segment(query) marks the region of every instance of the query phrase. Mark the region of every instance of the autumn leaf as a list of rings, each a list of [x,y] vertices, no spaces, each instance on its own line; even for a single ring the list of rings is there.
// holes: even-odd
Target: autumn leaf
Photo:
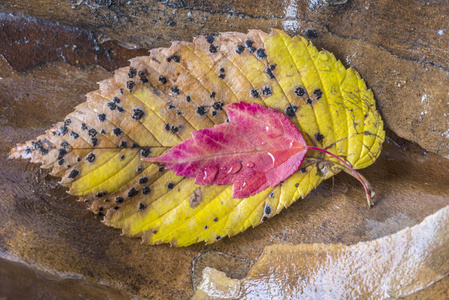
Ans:
[[[346,69],[330,52],[320,51],[302,37],[291,38],[283,32],[275,30],[269,34],[253,29],[247,35],[233,32],[196,38],[193,43],[176,42],[169,48],[152,49],[148,56],[132,59],[130,67],[117,70],[113,78],[100,82],[99,90],[87,94],[87,101],[81,104],[61,122],[56,124],[36,139],[19,145],[11,151],[11,157],[27,158],[50,169],[52,175],[62,177],[61,184],[69,188],[69,193],[80,196],[94,213],[105,216],[104,223],[123,230],[127,236],[142,236],[145,242],[153,244],[169,242],[180,247],[203,241],[211,243],[225,236],[232,236],[275,215],[301,197],[305,196],[321,182],[342,170],[342,163],[337,159],[317,151],[309,151],[300,168],[280,184],[245,198],[232,198],[232,185],[215,185],[201,186],[194,183],[194,179],[182,177],[155,164],[142,161],[144,157],[157,157],[192,137],[192,132],[224,123],[228,117],[222,106],[237,102],[255,103],[283,112],[302,134],[308,147],[318,147],[326,150],[356,169],[367,167],[379,156],[384,136],[383,123],[376,109],[373,95],[353,68]]]
[[[166,168],[175,171],[176,175],[195,178],[195,184],[204,185],[216,185],[233,184],[232,198],[244,198],[255,195],[270,186],[274,187],[286,179],[298,169],[309,149],[325,153],[339,160],[349,173],[360,180],[366,191],[369,205],[371,205],[371,196],[373,192],[370,184],[349,165],[337,156],[321,148],[306,145],[304,138],[292,122],[283,114],[255,103],[250,104],[243,102],[231,104],[225,107],[230,122],[192,132],[192,138],[174,147],[167,153],[159,157],[149,158],[143,158],[143,161],[162,164]]]
[[[142,160],[155,163],[161,163],[167,168],[176,172],[177,176],[195,177],[195,184],[204,185],[217,184],[215,185],[233,184],[232,198],[245,198],[256,194],[264,190],[269,186],[274,187],[294,173],[300,166],[307,152],[305,140],[291,121],[283,114],[255,103],[251,104],[241,102],[225,106],[229,122],[209,128],[192,132],[193,137],[174,147],[167,153],[161,156]]]

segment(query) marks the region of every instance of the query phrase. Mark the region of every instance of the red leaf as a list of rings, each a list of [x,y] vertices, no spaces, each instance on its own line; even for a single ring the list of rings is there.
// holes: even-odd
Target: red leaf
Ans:
[[[275,186],[295,172],[301,164],[307,152],[307,146],[303,137],[297,128],[285,115],[273,109],[264,107],[255,103],[251,104],[240,102],[225,106],[230,122],[212,128],[202,129],[192,133],[193,138],[187,140],[171,149],[171,151],[159,157],[143,160],[161,164],[169,169],[175,171],[177,175],[196,178],[195,183],[201,185],[215,185],[234,184],[232,198],[244,198],[255,194],[270,186]]]

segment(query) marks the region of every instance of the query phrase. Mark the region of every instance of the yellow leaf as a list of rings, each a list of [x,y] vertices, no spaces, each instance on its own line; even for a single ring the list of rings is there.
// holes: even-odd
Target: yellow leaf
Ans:
[[[35,140],[19,145],[11,151],[11,157],[31,158],[33,162],[41,162],[44,168],[51,168],[53,175],[62,177],[62,184],[69,187],[69,192],[90,204],[91,211],[105,216],[104,223],[123,230],[127,236],[141,236],[149,244],[168,243],[179,246],[185,246],[202,241],[212,243],[226,236],[232,236],[275,215],[298,199],[304,197],[324,180],[338,173],[342,168],[337,160],[313,150],[309,152],[300,169],[281,184],[244,199],[231,199],[232,186],[200,186],[193,184],[194,179],[175,176],[173,172],[141,161],[144,156],[159,156],[174,146],[191,137],[191,132],[225,122],[227,117],[222,105],[240,101],[253,102],[274,108],[286,114],[303,134],[308,144],[325,149],[339,156],[357,169],[369,166],[379,156],[384,138],[383,123],[376,109],[373,95],[355,70],[351,68],[347,69],[330,53],[324,50],[320,52],[308,41],[298,36],[291,38],[283,32],[275,30],[268,34],[258,30],[253,30],[246,34],[230,32],[211,37],[197,37],[193,43],[175,42],[171,48],[152,49],[149,56],[132,59],[130,67],[117,70],[114,77],[100,83],[100,89],[87,95],[87,101],[79,105],[76,110]]]

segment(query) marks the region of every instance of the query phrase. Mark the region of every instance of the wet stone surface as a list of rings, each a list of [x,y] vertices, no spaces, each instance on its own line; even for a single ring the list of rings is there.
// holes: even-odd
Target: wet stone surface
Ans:
[[[48,172],[26,161],[7,160],[9,151],[15,144],[35,137],[60,120],[84,99],[84,94],[97,88],[96,82],[111,76],[110,70],[127,65],[126,59],[143,53],[124,49],[116,44],[100,44],[96,47],[88,32],[52,23],[39,24],[17,15],[1,14],[2,34],[7,42],[0,46],[0,163],[0,256],[6,258],[13,256],[37,269],[64,278],[82,279],[88,283],[100,283],[130,294],[153,299],[187,299],[194,293],[193,282],[197,282],[198,274],[192,279],[192,263],[195,257],[207,257],[202,266],[218,267],[223,262],[223,255],[203,255],[211,250],[233,257],[235,264],[228,274],[245,275],[248,261],[255,261],[267,246],[275,244],[320,243],[342,243],[348,245],[381,237],[414,225],[448,204],[449,161],[441,156],[449,155],[447,135],[448,53],[446,49],[448,34],[435,14],[444,14],[449,8],[448,4],[420,1],[411,3],[351,1],[343,5],[327,6],[318,1],[300,1],[296,7],[287,3],[237,1],[226,4],[188,2],[179,3],[143,1],[139,4],[118,5],[112,1],[38,1],[25,7],[23,2],[14,0],[0,4],[3,11],[21,12],[86,28],[111,37],[123,43],[149,47],[167,46],[169,40],[189,40],[198,34],[232,30],[244,31],[257,27],[264,29],[274,27],[287,30],[291,34],[306,34],[317,46],[331,51],[348,66],[355,66],[373,90],[390,133],[379,160],[373,166],[361,171],[374,187],[377,195],[373,209],[367,209],[362,188],[357,181],[343,173],[323,183],[303,200],[297,201],[289,208],[255,228],[208,246],[200,244],[184,248],[142,245],[140,240],[122,237],[120,231],[102,225],[100,217],[86,210],[84,204],[68,194]],[[428,289],[412,295],[410,299],[447,297],[447,277]],[[0,282],[10,280],[6,272],[20,268],[1,261],[0,266]],[[67,48],[57,38],[41,40],[47,27],[70,44]],[[17,291],[0,289],[0,297],[13,297]],[[398,138],[395,134],[420,144],[426,151]],[[64,295],[59,287],[50,293]],[[45,41],[39,51],[37,40]],[[110,48],[116,54],[106,55]],[[45,281],[35,285],[44,288]],[[98,287],[88,287],[96,292]],[[18,287],[27,285],[25,280]]]

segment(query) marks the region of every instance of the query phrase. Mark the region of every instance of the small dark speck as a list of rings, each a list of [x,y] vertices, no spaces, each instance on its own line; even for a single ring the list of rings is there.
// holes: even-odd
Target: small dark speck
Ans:
[[[122,101],[117,97],[114,97],[112,101],[117,104],[118,104]]]
[[[274,79],[275,77],[271,69],[270,68],[266,68],[265,71],[267,75],[268,75],[270,79]]]
[[[264,211],[266,215],[270,215],[272,211],[271,207],[272,206],[266,205]]]
[[[262,90],[262,95],[264,96],[268,96],[272,95],[272,88],[269,86],[264,86]]]
[[[317,141],[321,143],[324,139],[324,136],[322,134],[318,133],[315,135]]]
[[[296,96],[301,97],[305,95],[306,93],[306,89],[302,87],[298,87],[300,86],[296,87],[295,86],[294,92]]]
[[[133,111],[132,119],[136,120],[140,120],[145,114],[145,113],[142,109],[136,108],[134,108]]]
[[[219,110],[219,111],[223,110],[224,103],[219,101],[220,102],[214,102],[212,106],[215,110]]]
[[[299,187],[299,183],[297,183],[296,182],[295,187]]]
[[[224,79],[226,77],[225,74],[220,74],[217,76],[221,79]]]
[[[169,110],[176,108],[176,106],[172,104],[169,104],[168,109]]]
[[[265,59],[267,56],[265,52],[265,49],[261,48],[259,48],[258,50],[257,48],[256,55],[256,56],[262,59]]]
[[[190,96],[186,96],[186,102],[190,102],[191,101],[191,97]]]
[[[219,235],[217,235],[215,239],[217,241],[221,239],[222,237]]]
[[[100,134],[105,135],[106,133],[106,132],[103,128],[100,132]]]
[[[117,106],[117,110],[122,113],[123,112],[126,110],[121,106]]]
[[[201,116],[205,115],[206,114],[206,110],[204,106],[198,106],[196,110],[196,114],[197,113]]]
[[[128,197],[131,197],[129,198],[136,196],[139,192],[138,190],[133,187],[134,188],[131,188],[128,192]]]
[[[124,198],[122,197],[116,197],[115,200],[116,203],[123,203],[124,202]]]
[[[171,132],[175,134],[179,131],[179,127],[172,126],[171,128]]]
[[[250,53],[254,53],[256,50],[256,48],[252,46],[250,47],[248,47],[248,49]]]
[[[122,141],[124,140],[121,141],[119,146],[122,148],[126,148],[127,146],[127,141]]]
[[[67,177],[72,179],[76,177],[77,175],[78,177],[79,171],[74,169],[73,169],[69,175],[67,175],[69,176]]]
[[[104,120],[105,122],[106,116],[103,112],[102,114],[98,114],[97,116],[99,120],[99,121],[103,122]]]
[[[106,194],[105,192],[99,192],[94,196],[97,198],[99,198]]]
[[[128,77],[130,78],[134,78],[136,76],[137,72],[137,70],[135,68],[131,67],[130,68],[128,73]]]
[[[204,229],[208,229],[209,228],[206,224],[204,227]]]
[[[277,65],[275,64],[273,64],[269,66],[270,70],[273,70],[271,71],[275,70]]]
[[[146,209],[147,206],[145,204],[141,203],[139,205],[139,210],[141,211],[145,209]]]
[[[225,73],[225,70],[222,66],[219,70],[219,72],[223,73],[224,71]]]
[[[121,155],[120,158],[122,160],[126,159],[125,158],[125,155]]]
[[[120,129],[122,128],[117,127],[113,129],[113,131],[114,135],[118,136],[122,134],[124,132]]]
[[[274,198],[275,194],[273,193],[272,192],[269,196],[270,198]]]
[[[81,162],[82,158],[81,160],[81,157],[78,156],[76,159],[77,162]]]
[[[305,168],[301,168],[301,173],[306,173],[307,172],[307,168],[303,167]],[[298,183],[298,185],[299,185],[299,184]]]
[[[161,84],[166,84],[167,82],[167,78],[163,76],[160,76],[158,80],[159,80],[159,82],[163,83]]]
[[[212,113],[212,116],[216,116],[217,114],[217,112],[216,111],[212,111],[211,115]]]
[[[245,41],[245,45],[247,48],[252,47],[253,43],[253,41],[248,39],[248,40]]]
[[[218,222],[218,217],[216,217],[215,219],[214,217],[214,222]]]
[[[218,51],[218,47],[212,44],[209,46],[209,52],[212,53],[217,53]]]
[[[112,102],[110,102],[106,105],[108,106],[110,110],[115,110],[117,106],[116,103]]]
[[[79,134],[75,132],[72,131],[70,134],[74,139],[77,139],[79,136]]]
[[[87,157],[86,156],[86,161],[91,162],[89,163],[93,163],[95,161],[96,157],[94,153],[89,153]]]
[[[213,98],[215,98],[216,94],[216,92],[211,92],[210,96],[211,100]]]
[[[107,203],[111,201],[109,199],[105,199],[104,202]]]
[[[97,131],[93,128],[92,128],[88,130],[88,135],[92,137],[95,137],[97,135]]]
[[[166,123],[164,129],[167,131],[171,130],[170,129],[170,124]]]
[[[259,93],[258,90],[254,89],[251,89],[250,92],[251,97],[253,98],[257,98],[259,97]]]
[[[143,171],[143,167],[141,166],[140,166],[136,168],[136,173],[139,173]]]
[[[180,61],[180,57],[177,55],[172,55],[171,58],[174,62],[179,63]]]
[[[147,186],[145,186],[142,190],[142,194],[146,195],[150,193],[151,191],[151,189]]]
[[[237,45],[235,52],[238,54],[242,54],[245,49],[243,45]]]
[[[64,164],[65,162],[65,160],[63,159],[59,159],[58,161],[58,165],[60,165],[60,166]]]
[[[63,142],[59,145],[63,148],[66,148],[70,146],[70,144],[66,141]]]
[[[308,38],[317,38],[318,36],[318,34],[316,30],[314,29],[307,29],[306,31],[305,29],[304,35]]]
[[[309,97],[306,101],[307,104],[312,105],[313,104],[313,100],[310,98]]]
[[[154,229],[153,234],[157,234],[157,230],[155,230]]]
[[[133,142],[131,146],[131,150],[132,149],[140,147],[140,145],[138,143],[134,142]]]
[[[163,172],[164,168],[163,166],[162,166],[158,168],[158,172]]]
[[[142,147],[141,154],[144,157],[148,157],[151,153],[151,149],[148,147],[144,147],[143,149]]]
[[[114,206],[113,208],[114,210],[118,210],[119,208],[119,206]]]
[[[180,93],[180,89],[176,86],[172,86],[174,87],[171,87],[170,91],[175,94],[179,95]]]
[[[174,183],[170,182],[167,186],[168,189],[173,189],[174,187]]]
[[[95,147],[98,143],[98,139],[96,138],[92,138],[91,141],[93,147]]]
[[[83,130],[87,130],[88,128],[86,124],[84,123],[81,124],[81,129]]]
[[[323,93],[321,89],[318,88],[314,90],[313,93],[318,101],[319,100],[322,98]]]
[[[263,222],[267,220],[269,218],[267,216],[263,216],[261,220]]]
[[[209,35],[205,37],[206,41],[210,44],[212,44],[214,42],[215,38],[213,36]]]
[[[127,89],[132,90],[135,86],[136,85],[134,81],[127,81],[127,85],[126,83]]]
[[[287,109],[286,107],[285,112],[288,117],[294,117],[296,115],[297,107],[291,104],[292,105],[287,106]]]

